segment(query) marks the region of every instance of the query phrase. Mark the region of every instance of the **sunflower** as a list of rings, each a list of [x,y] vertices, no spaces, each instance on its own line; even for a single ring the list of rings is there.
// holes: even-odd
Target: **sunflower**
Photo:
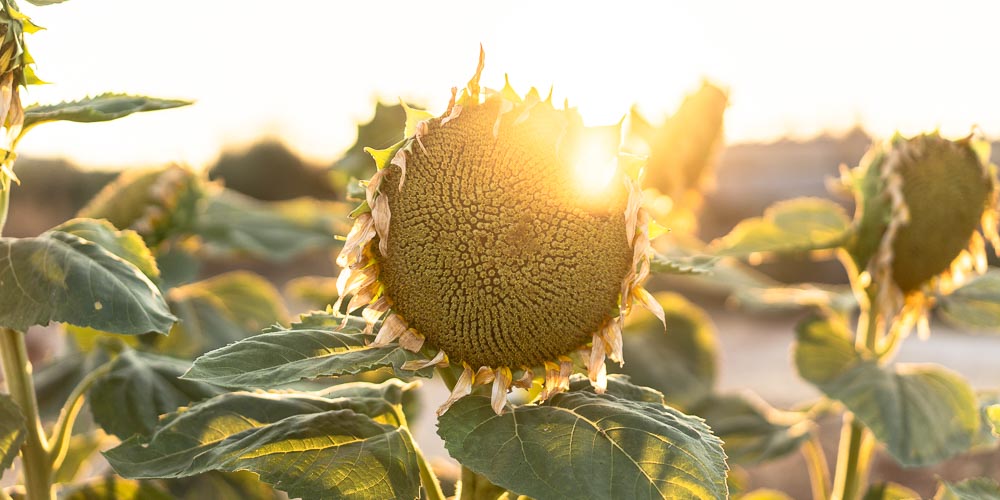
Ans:
[[[385,150],[367,149],[379,168],[366,185],[366,199],[353,214],[356,220],[336,261],[342,268],[337,288],[350,313],[361,309],[370,334],[381,320],[374,346],[397,342],[405,350],[426,352],[429,359],[404,365],[405,370],[459,364],[463,371],[439,415],[476,386],[492,384],[492,409],[503,412],[511,386],[529,387],[540,370],[542,400],[566,389],[578,355],[597,391],[606,388],[606,358],[622,364],[622,324],[634,302],[647,307],[662,319],[664,311],[641,285],[650,272],[650,217],[642,205],[641,159],[618,152],[619,127],[587,128],[574,108],[557,109],[534,89],[521,98],[508,83],[499,92],[479,88],[484,56],[481,51],[478,70],[460,95],[454,87],[447,110],[439,117],[408,107],[404,140]],[[604,161],[603,154],[616,165],[610,181],[597,191],[583,187],[575,170],[580,162]],[[603,153],[592,147],[610,136],[614,145]]]
[[[874,285],[876,306],[887,315],[898,314],[899,320],[892,326],[905,334],[916,324],[922,337],[929,331],[927,314],[936,293],[948,293],[964,283],[970,275],[984,273],[987,266],[984,236],[1000,252],[1000,237],[997,233],[998,193],[996,167],[990,164],[988,144],[975,140],[970,136],[953,142],[933,133],[907,138],[897,135],[885,143],[874,146],[855,169],[843,172],[844,182],[853,187],[857,206],[855,218],[857,231],[847,250],[858,267],[862,286]]]

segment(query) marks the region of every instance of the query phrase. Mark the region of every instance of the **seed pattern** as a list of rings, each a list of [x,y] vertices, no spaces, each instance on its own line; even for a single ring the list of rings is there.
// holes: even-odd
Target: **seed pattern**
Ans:
[[[513,113],[503,114],[494,136],[501,100],[491,99],[442,125],[440,119],[430,120],[420,145],[407,153],[405,182],[400,189],[401,169],[392,166],[379,188],[388,199],[391,216],[387,252],[379,256],[379,277],[392,308],[433,345],[447,352],[450,359],[476,366],[536,366],[580,348],[618,312],[619,294],[634,254],[627,238],[624,211],[628,192],[618,178],[600,200],[585,196],[575,189],[572,167],[559,158],[558,145],[575,114],[556,110],[546,103],[536,105],[525,120]]]

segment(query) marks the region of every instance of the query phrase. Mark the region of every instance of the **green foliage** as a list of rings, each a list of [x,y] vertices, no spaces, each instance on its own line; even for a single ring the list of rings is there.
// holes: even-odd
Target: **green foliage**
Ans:
[[[0,394],[0,473],[11,466],[21,447],[26,437],[26,430],[25,418],[14,399],[6,394]]]
[[[956,483],[951,483],[942,481],[936,494],[933,500],[1000,500],[1000,486],[994,480],[987,478],[975,478]]]
[[[66,456],[54,475],[54,483],[70,483],[77,480],[85,470],[88,463],[100,449],[110,447],[118,441],[99,430],[76,434],[70,440]]]
[[[284,321],[287,315],[281,296],[271,283],[259,276],[245,271],[235,271],[171,289],[167,295],[168,304],[180,320],[171,330],[169,337],[158,339],[157,347],[160,351],[174,355],[189,358],[243,339],[258,332],[265,327]]]
[[[308,499],[331,498],[416,498],[419,490],[417,458],[410,434],[401,424],[396,408],[406,387],[394,381],[383,384],[346,384],[320,394],[268,393],[228,393],[168,415],[161,420],[158,428],[149,438],[133,437],[105,454],[115,471],[128,478],[163,478],[184,477],[212,470],[232,471],[247,470],[260,474],[261,479],[294,496]],[[297,466],[304,463],[313,464],[308,467]]]
[[[107,432],[124,439],[136,434],[148,435],[157,424],[159,416],[191,403],[215,396],[225,391],[211,385],[177,378],[190,366],[188,362],[153,354],[127,349],[120,353],[113,363],[110,372],[101,377],[94,383],[89,392],[90,408],[95,421]]]
[[[843,328],[830,320],[814,317],[800,324],[794,355],[799,374],[832,398],[841,401],[886,447],[889,454],[904,466],[922,466],[936,463],[968,449],[979,430],[979,412],[975,396],[968,384],[957,374],[937,365],[899,364],[889,367],[879,366],[875,360],[865,359],[855,351]]]
[[[738,500],[794,500],[790,496],[780,491],[769,489],[757,489],[746,494],[737,496]]]
[[[797,198],[776,203],[765,211],[763,217],[747,219],[738,224],[730,233],[714,244],[717,254],[724,255],[743,256],[760,252],[776,252],[780,253],[799,252],[834,248],[840,246],[848,235],[850,230],[850,220],[842,207],[828,200],[816,198]]]
[[[58,321],[121,334],[140,334],[150,332],[167,332],[176,318],[170,313],[162,296],[153,283],[133,266],[101,247],[77,236],[57,230],[52,230],[34,238],[0,238],[0,253],[9,256],[0,265],[0,323],[22,331],[32,325]]]
[[[53,230],[60,231],[78,236],[94,243],[131,264],[141,271],[148,278],[155,283],[159,278],[160,273],[155,258],[136,231],[128,230],[119,231],[106,220],[101,220],[77,218],[56,226]]]
[[[712,273],[713,269],[718,258],[709,256],[671,257],[658,253],[653,256],[650,262],[650,270],[655,273],[686,275],[700,275]]]
[[[939,298],[939,311],[943,318],[960,327],[975,330],[987,330],[996,331],[1000,330],[1000,270],[992,269],[985,274],[974,279],[955,291]]]
[[[870,487],[863,498],[863,500],[919,500],[920,496],[912,490],[896,483],[888,482],[873,485]]]
[[[100,122],[113,120],[127,116],[133,113],[168,109],[191,105],[192,101],[153,98],[145,96],[135,96],[123,94],[106,93],[93,97],[88,97],[80,100],[48,105],[34,105],[26,107],[23,130],[27,130],[36,125],[55,121],[92,122]]]
[[[996,404],[988,407],[986,409],[987,416],[990,424],[995,435],[1000,436],[1000,404]]]
[[[369,178],[375,171],[375,164],[364,148],[371,147],[378,149],[387,147],[402,141],[406,115],[402,105],[398,104],[388,105],[377,102],[372,120],[365,124],[358,126],[357,140],[333,166],[335,170],[343,171],[356,178]]]
[[[623,353],[628,362],[622,369],[612,365],[609,369],[627,374],[633,383],[655,389],[662,392],[668,403],[684,409],[689,409],[711,393],[717,377],[716,361],[718,350],[714,328],[705,313],[678,294],[661,293],[654,296],[665,311],[665,325],[651,315],[645,315],[626,328],[625,335],[629,342],[624,342]]]
[[[304,199],[281,202],[264,203],[230,190],[221,190],[210,197],[204,210],[200,215],[196,232],[204,241],[209,251],[227,253],[246,254],[258,258],[284,262],[310,250],[332,248],[341,245],[335,235],[347,233],[349,229],[344,206],[335,203]]]
[[[542,500],[557,498],[722,498],[727,495],[725,458],[721,442],[700,419],[683,414],[649,398],[653,391],[630,388],[626,380],[619,379],[602,395],[581,389],[556,395],[544,404],[519,406],[498,415],[491,409],[490,398],[472,395],[459,400],[439,420],[438,431],[451,455],[467,467],[501,487]]]
[[[394,344],[379,347],[368,345],[372,337],[366,337],[357,321],[347,321],[343,317],[305,317],[302,322],[289,329],[279,328],[232,344],[204,355],[197,359],[183,378],[229,387],[248,388],[265,388],[276,387],[304,379],[354,374],[383,367],[391,367],[400,375],[430,376],[430,369],[414,372],[401,370],[402,365],[408,361],[426,359],[422,354],[410,352]]]
[[[803,415],[797,413],[783,412],[768,406],[765,402],[747,395],[713,395],[691,409],[692,413],[704,418],[714,434],[723,440],[729,463],[748,466],[774,459],[796,452],[810,436],[813,426]]]
[[[173,497],[159,487],[149,482],[132,481],[112,475],[98,477],[81,484],[77,484],[64,489],[60,494],[61,500],[171,500]]]

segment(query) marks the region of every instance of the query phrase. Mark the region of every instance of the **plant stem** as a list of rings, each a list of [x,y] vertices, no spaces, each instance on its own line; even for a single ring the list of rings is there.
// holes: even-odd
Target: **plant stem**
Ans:
[[[405,415],[400,405],[392,405],[397,420],[401,428],[405,430],[412,444],[417,460],[420,478],[428,500],[447,500],[445,496],[438,480],[425,456],[423,454],[416,441],[410,433]]]
[[[79,382],[61,409],[59,417],[53,429],[49,445],[50,467],[54,470],[58,470],[67,454],[74,424],[77,416],[82,407],[85,400],[85,394],[97,379],[109,372],[112,366],[113,360],[107,362],[95,370],[87,374],[85,378]]]
[[[46,439],[39,416],[36,398],[31,374],[32,370],[25,343],[24,334],[10,328],[0,328],[0,353],[2,357],[4,374],[8,390],[20,408],[26,419],[27,433],[26,439],[21,449],[21,454],[24,471],[26,495],[29,500],[54,499],[52,485],[52,468]]]
[[[802,451],[805,458],[808,469],[813,498],[815,500],[825,500],[830,498],[829,473],[829,468],[827,462],[817,435],[813,434],[813,436],[803,444]]]
[[[8,213],[11,187],[10,185],[11,179],[7,176],[0,173],[0,234],[2,232],[6,222]]]

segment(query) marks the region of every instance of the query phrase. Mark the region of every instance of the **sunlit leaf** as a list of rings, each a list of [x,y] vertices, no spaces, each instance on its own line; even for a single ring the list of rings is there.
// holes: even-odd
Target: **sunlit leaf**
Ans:
[[[920,495],[910,489],[896,483],[888,482],[876,484],[870,487],[863,498],[863,500],[920,500]]]
[[[23,331],[31,325],[44,325],[51,321],[60,321],[114,333],[139,334],[150,332],[167,332],[176,319],[170,312],[161,294],[152,282],[135,267],[96,244],[62,231],[50,231],[34,238],[0,238],[0,254],[5,256],[0,262],[0,324]]]
[[[227,387],[254,388],[271,388],[305,379],[353,374],[385,367],[392,367],[401,375],[431,376],[431,368],[418,372],[402,371],[401,366],[407,361],[425,359],[423,355],[405,350],[395,344],[377,347],[369,344],[373,338],[362,333],[362,325],[350,322],[338,330],[340,319],[331,325],[314,327],[295,325],[290,329],[276,329],[235,343],[208,353],[196,359],[190,370],[184,375],[185,379],[202,381]]]
[[[934,500],[1000,500],[1000,487],[994,479],[984,478],[975,478],[956,483],[951,483],[942,481],[934,497]]]
[[[376,170],[376,165],[371,156],[363,150],[368,147],[379,149],[389,147],[403,140],[403,135],[406,116],[402,106],[397,104],[387,105],[380,102],[376,104],[373,118],[370,122],[358,126],[357,141],[345,152],[343,157],[334,163],[332,168],[336,170],[342,170],[358,178],[369,178]]]
[[[713,395],[691,409],[691,412],[705,419],[714,434],[723,440],[729,463],[748,466],[782,457],[797,451],[810,436],[812,424],[800,414],[779,411],[753,395],[735,395]]]
[[[97,379],[90,390],[88,399],[94,420],[107,432],[123,439],[136,434],[148,435],[157,424],[160,415],[174,411],[179,407],[223,393],[222,389],[206,384],[177,378],[189,367],[189,362],[148,353],[126,349],[115,360],[109,373]]]
[[[850,287],[809,283],[795,286],[776,286],[764,288],[752,287],[740,287],[735,289],[731,298],[740,307],[746,310],[757,313],[776,313],[797,311],[809,308],[827,308],[838,311],[849,311],[857,307],[857,301]]]
[[[996,404],[990,406],[986,408],[986,413],[993,431],[994,435],[1000,436],[1000,404]]]
[[[637,401],[614,395],[599,395],[591,391],[574,391],[558,394],[542,405],[521,405],[498,415],[493,411],[488,397],[473,395],[460,399],[439,420],[438,431],[452,457],[492,482],[509,490],[541,500],[560,498],[725,498],[727,494],[725,456],[720,441],[699,418],[688,416],[656,402]]]
[[[609,370],[629,375],[632,383],[642,386],[647,386],[662,392],[668,403],[688,410],[711,392],[717,377],[716,361],[718,349],[714,327],[705,312],[678,294],[670,293],[660,293],[654,296],[664,309],[666,322],[665,326],[649,313],[630,321],[624,332],[628,340],[623,347],[624,357],[628,362],[621,368],[613,364],[609,366]]]
[[[719,255],[743,256],[760,252],[798,252],[834,248],[843,242],[850,228],[850,220],[841,206],[831,201],[818,198],[799,198],[779,202],[766,209],[763,216],[741,221],[729,234],[712,244]]]
[[[129,480],[112,475],[94,478],[84,483],[72,485],[62,490],[59,496],[60,500],[171,500],[173,497],[159,487],[149,482]]]
[[[158,340],[157,347],[160,351],[182,357],[193,357],[248,337],[273,324],[285,321],[287,314],[281,296],[271,283],[258,275],[244,271],[235,271],[171,289],[167,295],[168,304],[180,320],[172,329],[169,336]]]
[[[693,275],[711,274],[715,264],[719,259],[716,257],[705,256],[679,257],[671,257],[658,253],[653,256],[650,262],[650,269],[653,273]]]
[[[14,459],[18,454],[27,434],[25,418],[17,404],[9,395],[0,393],[0,473],[10,467]]]
[[[938,298],[939,311],[944,319],[964,329],[1000,331],[1000,270],[992,269],[985,274],[976,278],[949,294]]]
[[[32,105],[25,108],[24,130],[43,123],[57,121],[90,122],[99,122],[108,121],[124,117],[134,113],[175,108],[192,104],[192,101],[154,98],[145,96],[134,96],[123,94],[106,93],[94,97],[48,105]],[[28,0],[34,3],[40,0]]]
[[[388,383],[398,395],[390,398],[339,397],[335,389],[327,395],[297,393],[235,393],[225,394],[163,417],[158,428],[148,439],[136,436],[104,454],[114,469],[122,476],[136,479],[185,477],[212,470],[230,471],[249,470],[260,475],[261,480],[287,492],[292,496],[306,499],[337,498],[416,498],[419,490],[417,458],[410,433],[400,425],[390,399],[397,399],[403,388],[395,383]]]
[[[336,235],[347,234],[350,228],[345,207],[340,204],[305,198],[281,202],[261,202],[230,190],[222,190],[211,197],[199,219],[197,232],[203,239],[209,250],[220,253],[246,254],[258,258],[286,261],[309,250],[334,248],[341,244]]]
[[[155,259],[140,236],[135,231],[129,230],[119,231],[107,220],[76,218],[61,224],[53,229],[78,236],[96,244],[133,265],[154,282],[159,279],[159,270]]]
[[[857,354],[843,327],[815,316],[799,325],[794,357],[800,375],[820,388],[827,396],[840,401],[885,445],[889,454],[904,466],[922,466],[934,464],[969,449],[979,430],[979,409],[975,395],[966,381],[958,374],[939,366],[930,364],[899,364],[889,367],[881,367],[873,360],[864,358]]]

